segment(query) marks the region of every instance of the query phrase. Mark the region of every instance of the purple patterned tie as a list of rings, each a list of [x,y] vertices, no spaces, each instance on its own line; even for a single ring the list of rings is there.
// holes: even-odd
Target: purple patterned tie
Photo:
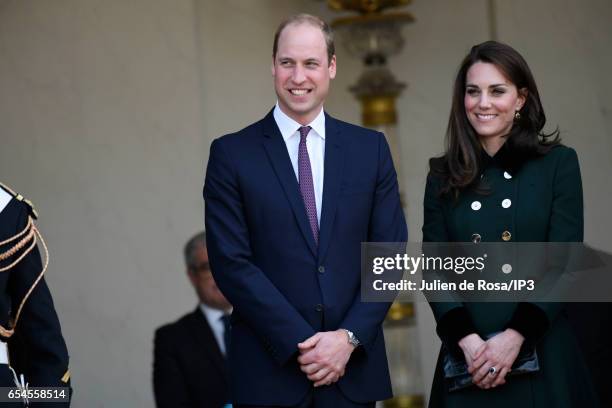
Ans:
[[[310,161],[307,149],[306,140],[311,127],[303,126],[299,128],[300,138],[298,153],[298,174],[300,191],[303,199],[310,226],[314,237],[315,243],[318,247],[319,230],[317,217],[317,213],[312,174]]]

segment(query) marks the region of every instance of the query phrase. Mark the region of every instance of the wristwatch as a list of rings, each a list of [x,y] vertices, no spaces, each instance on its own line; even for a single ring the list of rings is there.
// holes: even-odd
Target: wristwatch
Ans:
[[[353,332],[347,329],[340,329],[346,332],[348,339],[349,344],[354,345],[352,346],[357,347],[361,344],[360,342],[354,334]]]

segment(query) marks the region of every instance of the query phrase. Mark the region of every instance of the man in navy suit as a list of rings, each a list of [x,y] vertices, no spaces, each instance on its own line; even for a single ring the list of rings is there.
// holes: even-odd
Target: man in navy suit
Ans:
[[[157,408],[221,408],[231,401],[229,390],[226,356],[226,342],[228,337],[229,315],[231,306],[216,285],[211,273],[206,246],[205,232],[201,232],[189,240],[185,246],[184,252],[187,275],[199,299],[199,304],[195,310],[187,314],[174,323],[168,324],[156,330],[154,341],[154,350],[153,379],[155,399]]]
[[[400,203],[396,175],[384,134],[339,121],[324,113],[323,106],[330,84],[336,73],[336,59],[330,27],[318,18],[307,14],[289,18],[280,25],[274,37],[272,72],[278,103],[263,119],[236,133],[219,138],[212,143],[204,188],[206,225],[210,259],[217,284],[234,306],[230,352],[230,383],[234,404],[240,406],[369,406],[392,395],[381,325],[390,303],[365,303],[360,300],[360,243],[368,241],[407,241],[407,230]]]

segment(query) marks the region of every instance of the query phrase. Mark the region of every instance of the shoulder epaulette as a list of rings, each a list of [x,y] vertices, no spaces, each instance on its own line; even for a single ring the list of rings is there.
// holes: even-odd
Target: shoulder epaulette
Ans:
[[[15,192],[4,184],[0,182],[0,187],[14,198],[19,201],[23,202],[27,207],[31,215],[34,219],[38,219],[38,214],[34,207],[33,203],[28,199],[27,199],[20,194]]]

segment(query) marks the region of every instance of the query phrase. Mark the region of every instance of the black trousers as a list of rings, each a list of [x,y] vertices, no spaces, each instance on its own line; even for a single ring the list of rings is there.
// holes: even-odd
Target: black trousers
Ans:
[[[314,387],[309,390],[303,400],[296,405],[290,407],[272,406],[248,405],[236,404],[232,405],[237,408],[375,408],[375,402],[363,403],[357,403],[347,398],[335,383],[329,386]]]

